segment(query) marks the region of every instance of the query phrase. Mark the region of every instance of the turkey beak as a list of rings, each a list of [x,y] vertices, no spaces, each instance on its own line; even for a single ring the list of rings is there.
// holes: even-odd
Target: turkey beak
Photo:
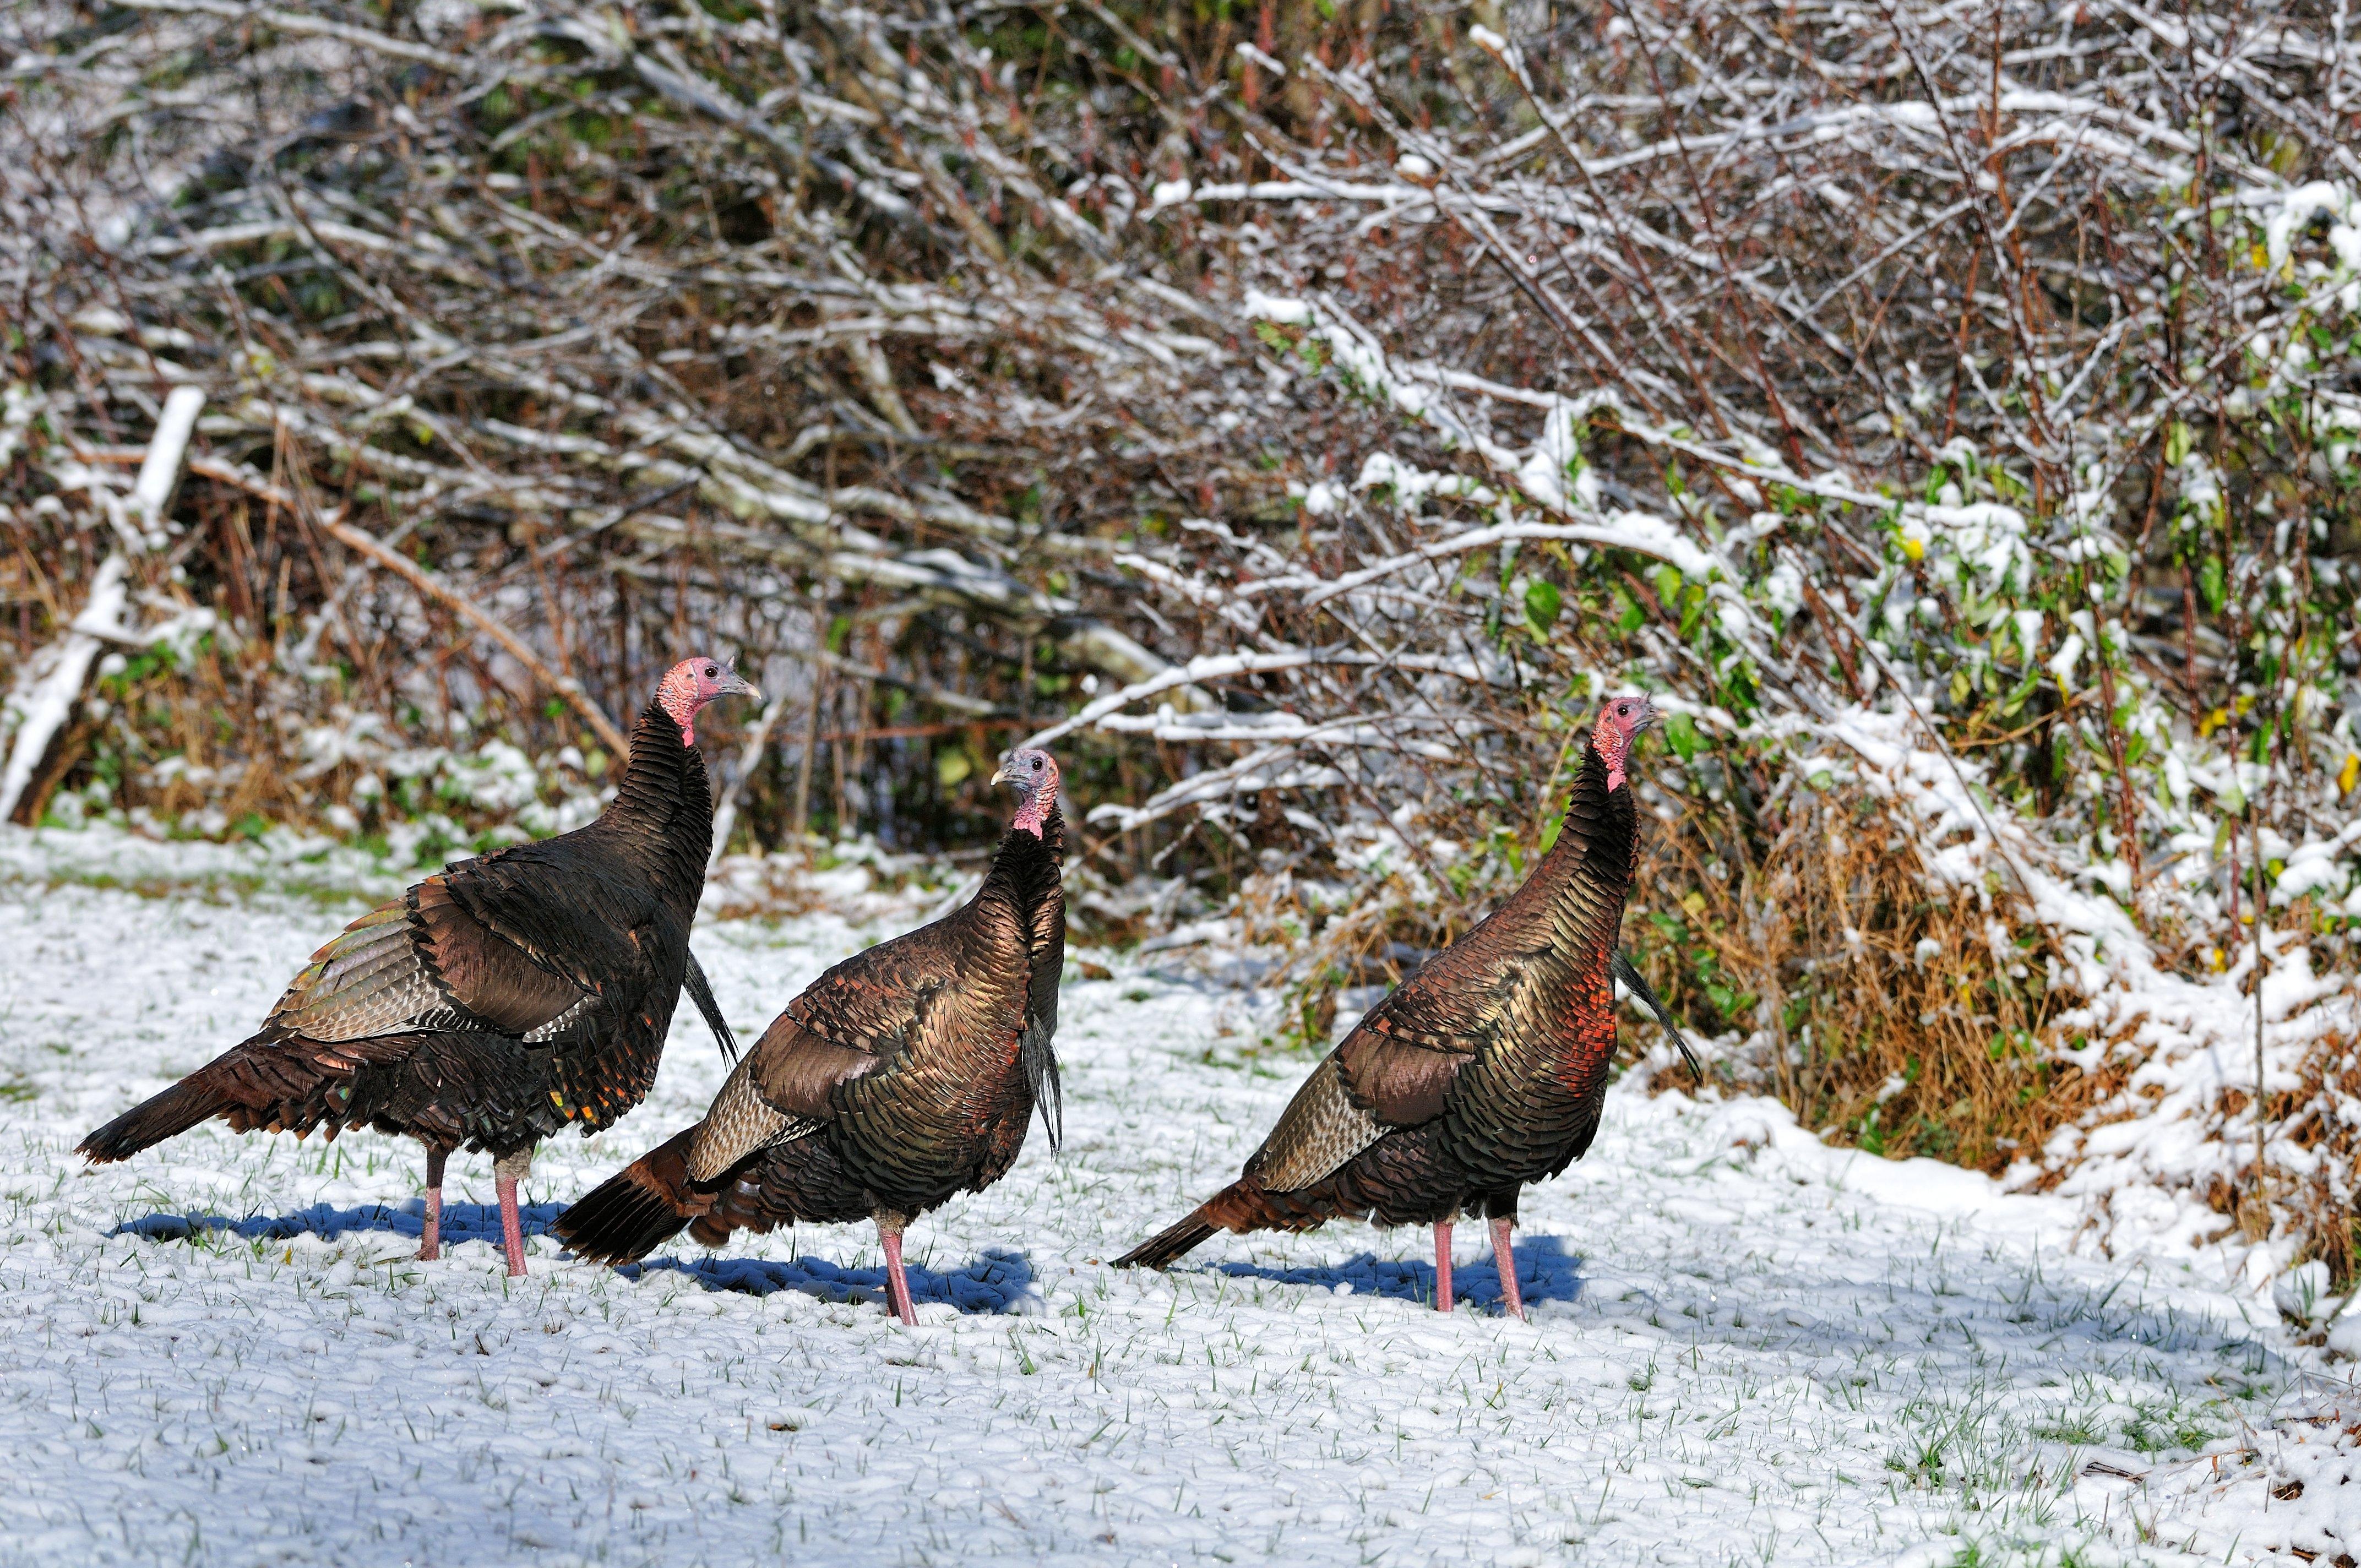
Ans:
[[[996,786],[1009,781],[1010,777],[1007,768],[1004,765],[997,769],[989,782],[992,785]]]
[[[763,695],[753,684],[731,672],[723,678],[717,690],[717,696],[735,695],[744,696],[759,704],[763,699]]]

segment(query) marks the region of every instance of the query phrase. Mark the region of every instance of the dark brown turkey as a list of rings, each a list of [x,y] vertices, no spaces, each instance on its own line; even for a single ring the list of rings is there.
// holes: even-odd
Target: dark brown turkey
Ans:
[[[874,1221],[887,1255],[889,1310],[916,1322],[900,1245],[906,1223],[962,1190],[978,1190],[1001,1179],[1016,1159],[1037,1105],[1056,1146],[1059,1081],[1052,1046],[1063,958],[1062,821],[1056,806],[1060,772],[1045,751],[1016,751],[992,782],[1013,784],[1022,801],[975,899],[948,917],[862,952],[830,969],[786,1006],[727,1080],[704,1118],[605,1182],[562,1214],[555,1232],[581,1256],[618,1263],[639,1259],[686,1226],[699,1242],[718,1246],[739,1228],[765,1233],[782,1223]]]
[[[509,1274],[525,1271],[516,1190],[538,1141],[574,1122],[588,1135],[632,1109],[649,1091],[685,977],[710,1022],[719,1016],[688,953],[688,934],[704,881],[712,822],[706,768],[693,740],[697,714],[719,696],[754,692],[719,660],[689,659],[672,668],[636,725],[617,796],[597,821],[556,839],[511,847],[450,867],[362,917],[313,956],[254,1036],[88,1135],[80,1148],[93,1162],[117,1161],[215,1116],[238,1130],[338,1133],[360,1125],[419,1139],[428,1149],[423,1259],[438,1256],[442,1179],[448,1153],[463,1146],[493,1154]]]
[[[1451,1310],[1451,1224],[1463,1212],[1488,1216],[1507,1310],[1523,1315],[1510,1239],[1521,1186],[1555,1176],[1587,1149],[1598,1124],[1614,1036],[1613,979],[1637,980],[1615,948],[1637,852],[1636,817],[1624,771],[1631,745],[1655,717],[1652,703],[1639,696],[1610,701],[1596,723],[1556,841],[1526,883],[1489,916],[1378,1004],[1314,1069],[1235,1182],[1116,1263],[1164,1268],[1221,1229],[1302,1231],[1339,1217],[1434,1226],[1437,1310]]]

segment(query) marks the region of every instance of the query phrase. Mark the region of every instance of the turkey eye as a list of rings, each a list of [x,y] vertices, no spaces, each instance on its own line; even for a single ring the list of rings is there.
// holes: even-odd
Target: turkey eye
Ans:
[[[1035,759],[1030,764],[1033,770],[1038,772],[1041,766],[1041,763],[1038,759]]]
[[[708,665],[703,674],[708,678],[713,678],[718,676],[718,671],[714,666]]]

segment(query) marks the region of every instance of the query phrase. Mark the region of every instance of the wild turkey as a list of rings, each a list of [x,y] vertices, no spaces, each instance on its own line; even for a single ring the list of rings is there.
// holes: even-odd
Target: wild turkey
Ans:
[[[1056,805],[1060,771],[1045,751],[1016,751],[992,781],[1015,785],[1021,802],[978,894],[950,916],[870,948],[831,968],[786,1006],[725,1082],[705,1117],[588,1193],[560,1216],[555,1232],[580,1256],[616,1264],[639,1259],[686,1226],[706,1245],[719,1245],[739,1228],[765,1233],[782,1223],[874,1221],[887,1255],[889,1310],[916,1322],[900,1246],[906,1223],[963,1190],[978,1190],[1001,1179],[1016,1159],[1037,1105],[1054,1148],[1060,1138],[1058,1069],[1052,1047],[1063,955],[1062,822]]]
[[[730,1044],[686,942],[703,883],[711,828],[708,779],[693,730],[699,710],[722,695],[757,695],[722,662],[696,658],[673,666],[636,725],[615,800],[594,823],[553,839],[513,846],[452,866],[365,916],[313,956],[254,1036],[87,1136],[80,1149],[93,1162],[117,1161],[216,1116],[236,1129],[337,1133],[359,1125],[417,1138],[428,1150],[423,1259],[438,1256],[444,1163],[462,1145],[493,1153],[509,1274],[525,1271],[516,1191],[538,1141],[573,1122],[587,1135],[632,1109],[649,1091],[685,977],[728,1051]]]
[[[1165,1268],[1216,1231],[1310,1230],[1335,1217],[1434,1226],[1437,1310],[1452,1308],[1450,1239],[1454,1219],[1469,1211],[1487,1217],[1508,1310],[1523,1316],[1510,1242],[1521,1187],[1554,1176],[1586,1151],[1597,1129],[1615,1037],[1611,970],[1637,847],[1635,811],[1624,772],[1631,745],[1655,717],[1646,697],[1611,700],[1596,724],[1555,843],[1525,884],[1485,920],[1378,1003],[1314,1069],[1235,1183],[1116,1263]]]

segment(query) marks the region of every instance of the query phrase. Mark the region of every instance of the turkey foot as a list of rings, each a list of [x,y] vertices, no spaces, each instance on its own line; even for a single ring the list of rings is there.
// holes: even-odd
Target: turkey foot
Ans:
[[[902,1224],[880,1219],[878,1225],[887,1262],[888,1278],[888,1308],[906,1326],[916,1326],[917,1321],[905,1269],[902,1252]]]
[[[1494,1255],[1507,1313],[1521,1321],[1526,1319],[1516,1269],[1512,1245],[1513,1216],[1494,1216],[1489,1223]]]
[[[439,1257],[439,1235],[443,1182],[447,1151],[431,1147],[428,1151],[424,1206],[424,1217],[422,1245],[417,1256],[420,1261],[436,1261]]]
[[[1433,1229],[1436,1266],[1435,1310],[1445,1315],[1454,1310],[1451,1248],[1452,1221],[1435,1223]]]
[[[533,1149],[531,1146],[516,1153],[498,1158],[495,1164],[496,1188],[500,1206],[508,1276],[522,1277],[526,1271],[518,1195],[519,1182],[530,1170]]]

